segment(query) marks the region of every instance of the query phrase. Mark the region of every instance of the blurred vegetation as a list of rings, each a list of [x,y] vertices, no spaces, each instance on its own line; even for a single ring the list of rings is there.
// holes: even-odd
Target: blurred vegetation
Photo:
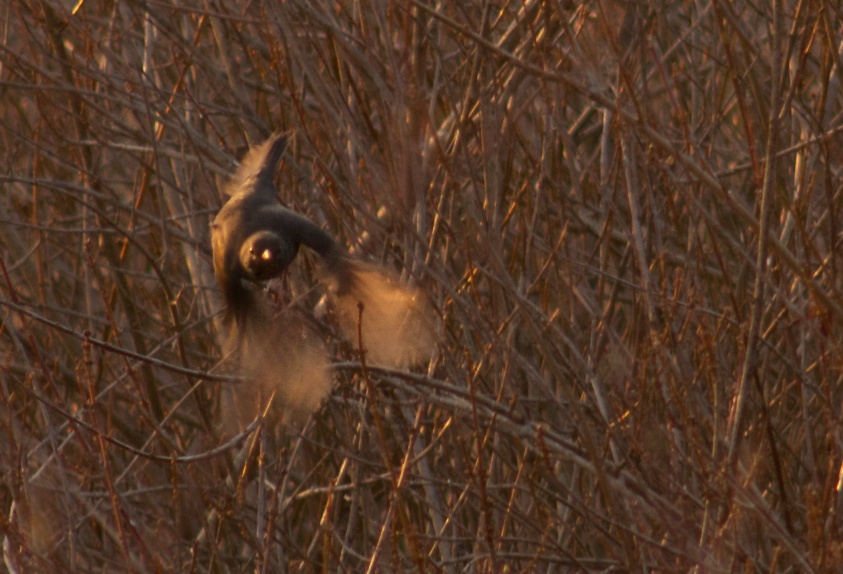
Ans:
[[[843,15],[837,2],[757,2],[469,1],[120,2],[13,0],[0,4],[0,393],[0,532],[4,567],[10,572],[434,572],[568,571],[833,572],[843,561],[843,260],[843,145]],[[441,328],[438,359],[416,372],[367,368],[317,307],[314,260],[305,256],[275,290],[325,333],[337,386],[318,412],[297,424],[227,427],[223,421],[230,396],[249,390],[224,364],[217,324],[222,310],[211,270],[208,223],[224,200],[218,189],[247,148],[276,129],[295,132],[279,180],[281,200],[339,236],[357,255],[395,269],[430,293]]]

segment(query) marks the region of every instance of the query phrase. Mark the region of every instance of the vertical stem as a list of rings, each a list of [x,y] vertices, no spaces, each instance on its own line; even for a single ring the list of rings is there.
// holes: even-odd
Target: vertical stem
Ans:
[[[768,126],[768,137],[765,153],[765,166],[760,208],[758,240],[756,260],[756,273],[754,282],[752,311],[745,355],[738,387],[738,394],[732,416],[728,458],[729,468],[734,470],[741,442],[744,424],[744,420],[750,385],[750,377],[756,375],[757,349],[765,299],[765,281],[767,262],[767,250],[770,220],[770,205],[772,192],[776,177],[776,149],[778,137],[781,57],[780,51],[781,33],[781,0],[776,0],[773,4],[773,29],[771,73],[771,87]]]

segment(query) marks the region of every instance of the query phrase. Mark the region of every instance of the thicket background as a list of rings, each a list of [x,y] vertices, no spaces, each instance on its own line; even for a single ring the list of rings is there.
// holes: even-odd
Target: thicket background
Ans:
[[[843,17],[840,3],[813,0],[758,2],[466,1],[123,2],[7,0],[0,7],[0,525],[3,562],[9,572],[264,572],[835,571],[843,561],[842,217]],[[227,390],[247,389],[223,363],[218,327],[221,306],[211,271],[208,224],[224,199],[218,190],[247,147],[277,129],[296,132],[279,177],[281,199],[330,230],[358,254],[399,271],[429,292],[441,330],[438,359],[413,373],[361,368],[359,357],[318,313],[336,369],[337,388],[319,411],[295,426],[252,424],[239,433],[223,425]],[[320,297],[307,256],[281,286],[307,315]]]

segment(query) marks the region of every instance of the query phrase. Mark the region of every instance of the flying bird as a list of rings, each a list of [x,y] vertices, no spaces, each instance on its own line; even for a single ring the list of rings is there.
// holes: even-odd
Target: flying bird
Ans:
[[[400,284],[380,267],[351,258],[331,236],[307,218],[284,207],[278,198],[274,178],[288,141],[285,135],[276,133],[246,154],[225,190],[229,198],[211,224],[214,272],[226,305],[225,322],[229,327],[228,347],[239,354],[241,365],[249,378],[257,380],[262,391],[280,392],[282,398],[304,409],[312,409],[331,388],[323,346],[300,326],[285,324],[285,316],[276,317],[257,286],[282,275],[294,260],[300,247],[304,246],[319,255],[323,263],[324,279],[345,336],[353,343],[362,344],[373,361],[392,366],[405,366],[431,357],[434,343],[426,300],[419,291]],[[300,365],[314,381],[291,379],[302,375],[291,373],[290,364]]]

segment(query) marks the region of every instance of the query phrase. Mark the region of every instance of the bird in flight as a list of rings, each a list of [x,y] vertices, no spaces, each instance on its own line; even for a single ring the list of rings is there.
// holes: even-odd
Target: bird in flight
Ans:
[[[427,301],[418,290],[401,285],[380,267],[350,257],[332,237],[307,218],[284,207],[278,198],[274,178],[288,141],[287,135],[276,133],[247,153],[225,189],[229,198],[211,224],[214,273],[226,305],[225,322],[229,329],[228,346],[239,354],[240,362],[248,377],[258,379],[264,390],[279,391],[284,399],[310,409],[330,390],[326,361],[314,371],[320,383],[301,383],[314,392],[301,394],[289,379],[281,381],[282,372],[290,372],[277,363],[282,356],[297,364],[305,362],[312,367],[323,352],[311,333],[294,337],[295,328],[283,324],[284,317],[275,317],[257,286],[282,275],[294,260],[302,245],[319,255],[323,264],[325,281],[341,328],[347,338],[364,348],[369,359],[388,366],[405,366],[430,358],[434,345]]]

